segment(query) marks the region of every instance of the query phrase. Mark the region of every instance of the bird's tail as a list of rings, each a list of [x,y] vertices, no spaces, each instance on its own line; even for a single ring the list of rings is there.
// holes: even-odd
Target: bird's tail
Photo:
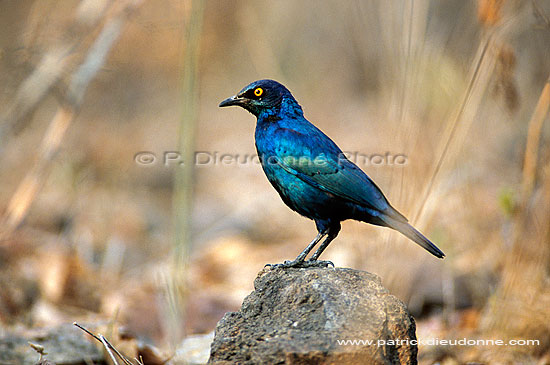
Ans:
[[[388,227],[398,231],[422,247],[435,256],[439,258],[445,257],[445,254],[426,237],[407,222],[399,221],[395,219],[388,216],[382,218]]]

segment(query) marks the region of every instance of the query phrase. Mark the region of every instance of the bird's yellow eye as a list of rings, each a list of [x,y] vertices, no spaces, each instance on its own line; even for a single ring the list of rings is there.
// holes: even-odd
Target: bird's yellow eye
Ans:
[[[259,87],[254,90],[254,95],[257,97],[261,97],[259,96],[263,95],[264,90],[260,87]]]

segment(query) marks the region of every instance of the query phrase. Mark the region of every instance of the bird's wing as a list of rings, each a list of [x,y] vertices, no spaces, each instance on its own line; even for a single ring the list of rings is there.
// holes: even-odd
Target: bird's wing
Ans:
[[[277,137],[279,142],[275,150],[278,164],[287,172],[296,176],[305,182],[322,190],[341,198],[371,209],[384,213],[400,221],[407,221],[405,217],[391,206],[377,185],[358,167],[346,158],[341,150],[326,135],[316,136],[305,135],[295,131],[286,129],[279,132]]]

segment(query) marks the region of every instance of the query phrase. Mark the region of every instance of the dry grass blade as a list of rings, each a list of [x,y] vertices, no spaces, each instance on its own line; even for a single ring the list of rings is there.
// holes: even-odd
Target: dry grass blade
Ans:
[[[500,21],[498,27],[489,30],[483,38],[481,42],[471,70],[467,88],[459,105],[457,111],[449,125],[449,131],[445,137],[433,171],[430,176],[419,207],[412,221],[415,222],[421,217],[429,197],[433,190],[436,181],[442,169],[443,164],[449,159],[456,158],[458,154],[456,149],[453,151],[458,141],[464,141],[467,132],[473,120],[481,106],[481,103],[495,71],[495,66],[502,47],[508,34],[517,27],[526,16],[526,12],[524,11],[516,14],[505,21]]]
[[[28,115],[34,110],[64,73],[69,65],[69,55],[77,48],[81,41],[78,37],[74,37],[75,29],[80,29],[83,35],[90,33],[91,29],[98,25],[106,11],[112,2],[98,3],[103,6],[89,5],[96,0],[86,0],[81,3],[76,13],[75,22],[66,29],[66,36],[62,39],[69,39],[70,41],[56,45],[46,52],[32,73],[22,83],[15,94],[14,100],[9,104],[2,115],[0,115],[0,151],[4,143],[11,135],[14,129],[21,129],[19,125],[24,119]],[[96,11],[83,11],[94,7]]]
[[[550,287],[547,280],[548,264],[550,257],[550,251],[548,243],[550,238],[550,226],[537,222],[549,222],[550,216],[550,164],[547,164],[541,185],[531,198],[533,203],[520,209],[515,218],[513,247],[505,252],[504,262],[501,281],[490,301],[483,319],[482,328],[487,336],[500,336],[500,338],[530,338],[540,340],[540,345],[530,349],[526,347],[525,351],[537,352],[546,349],[550,343],[550,314],[547,310],[550,305]],[[515,352],[511,348],[507,348],[497,355],[504,357],[498,362],[511,363],[518,363],[518,357],[522,354]]]
[[[414,10],[414,6],[415,2],[411,0],[410,4],[410,8],[408,20],[408,24],[407,41],[404,65],[403,84],[401,88],[401,91],[399,107],[399,118],[400,124],[404,124],[407,93],[410,91],[409,82],[409,76],[411,64],[411,56],[412,38],[413,28]]]
[[[262,42],[257,42],[258,33],[265,31],[258,16],[253,7],[254,3],[247,3],[243,7],[239,19],[239,23],[243,29],[242,33],[244,37],[245,44],[252,56],[250,59],[257,73],[263,75],[274,75],[274,78],[285,81],[283,69],[282,71],[277,55],[272,46],[268,41],[269,37],[265,34],[259,36],[266,41]]]
[[[40,63],[35,69],[33,73],[24,81],[16,92],[14,101],[7,107],[6,111],[0,120],[0,147],[20,121],[34,109],[37,105],[47,94],[50,89],[59,78],[65,69],[68,62],[68,56],[71,52],[72,46],[65,46],[54,49],[44,56]]]
[[[547,116],[550,106],[550,77],[546,82],[529,123],[523,170],[522,193],[522,201],[514,216],[514,231],[512,248],[504,252],[504,263],[502,271],[502,279],[493,297],[484,319],[484,330],[490,335],[495,333],[513,338],[535,338],[541,341],[541,348],[550,343],[549,328],[549,317],[547,309],[550,304],[550,289],[547,279],[548,266],[550,251],[548,244],[550,237],[550,227],[547,223],[550,219],[550,164],[540,171],[541,184],[537,186],[536,182],[538,167],[538,152],[543,123]],[[502,354],[506,362],[515,360],[518,355],[509,351]]]
[[[197,117],[199,91],[198,84],[198,65],[202,27],[205,4],[204,0],[193,0],[191,4],[191,11],[185,29],[185,48],[182,57],[182,111],[179,128],[179,149],[185,163],[181,168],[176,170],[174,177],[173,206],[173,257],[169,282],[165,284],[166,296],[168,303],[166,324],[169,342],[174,345],[183,338],[182,328],[185,304],[186,278],[186,268],[191,240],[191,227],[192,205],[194,190],[194,166],[193,162],[195,147],[195,132]]]
[[[10,234],[12,230],[17,228],[24,218],[35,196],[44,182],[48,167],[55,154],[58,149],[64,135],[73,118],[74,114],[70,108],[61,106],[58,110],[51,122],[41,147],[40,158],[27,174],[16,190],[9,203],[3,220],[3,224],[6,230],[2,232],[1,239]]]
[[[524,159],[523,170],[522,192],[524,199],[528,198],[531,194],[536,178],[538,155],[539,145],[543,124],[548,114],[550,106],[550,78],[549,76],[542,91],[532,116],[529,122],[528,132]]]
[[[132,1],[127,3],[117,15],[108,20],[103,29],[90,49],[84,61],[73,75],[65,99],[60,106],[50,124],[41,146],[41,152],[36,163],[27,174],[16,190],[10,201],[3,220],[4,226],[4,231],[0,232],[0,241],[6,238],[20,225],[27,213],[32,202],[46,178],[49,166],[60,146],[64,136],[68,128],[74,120],[77,114],[88,86],[103,64],[107,55],[121,32],[122,26],[131,9],[141,1]]]
[[[496,25],[502,18],[502,8],[504,4],[505,0],[478,0],[478,18],[481,24],[487,27]]]
[[[544,12],[540,7],[537,1],[536,0],[532,0],[533,6],[537,17],[541,18],[544,23],[546,27],[550,28],[550,19]]]
[[[463,118],[467,106],[479,77],[487,52],[492,42],[492,38],[490,35],[482,44],[476,62],[463,98],[460,104],[458,111],[455,116],[450,125],[450,131],[444,143],[443,149],[438,158],[434,169],[429,179],[427,187],[421,200],[421,204],[413,218],[412,222],[416,222],[422,214],[426,204],[434,186],[434,184],[439,174],[452,142],[453,142],[458,127]]]

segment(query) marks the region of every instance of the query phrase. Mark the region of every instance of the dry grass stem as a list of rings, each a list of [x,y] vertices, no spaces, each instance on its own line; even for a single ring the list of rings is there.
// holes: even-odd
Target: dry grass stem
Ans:
[[[172,262],[169,278],[166,282],[164,287],[168,303],[166,310],[168,314],[165,318],[166,333],[168,342],[174,347],[183,337],[183,331],[186,294],[187,266],[191,243],[191,223],[193,206],[194,184],[194,166],[193,162],[195,150],[195,132],[197,120],[199,96],[198,83],[198,66],[205,2],[201,0],[194,0],[190,3],[191,9],[186,23],[184,41],[185,39],[184,53],[181,58],[182,62],[182,97],[181,116],[179,128],[179,147],[180,155],[185,163],[175,171],[172,212],[173,216],[173,239]]]
[[[118,351],[104,336],[100,334],[96,335],[89,330],[83,326],[73,321],[73,325],[80,329],[98,341],[102,344],[109,355],[114,364],[118,364],[118,363],[114,355],[118,356],[124,363],[126,365],[145,365],[140,361],[135,358],[136,364],[135,364],[125,356]]]
[[[27,213],[36,195],[45,181],[49,167],[59,149],[65,133],[76,117],[86,91],[89,84],[105,61],[106,57],[119,35],[130,10],[138,5],[142,1],[128,1],[117,15],[108,19],[93,45],[90,48],[84,61],[72,76],[65,98],[55,114],[43,139],[38,159],[19,185],[9,202],[7,210],[3,218],[3,230],[0,234],[0,241],[6,238],[20,225]],[[22,95],[26,95],[28,87],[38,81],[33,78],[28,78],[21,89]],[[64,58],[56,59],[61,65],[56,76],[63,70]],[[43,93],[47,91],[46,85],[51,85],[47,82],[40,80]],[[42,71],[34,73],[38,79],[44,74],[50,74],[47,72]],[[50,76],[49,81],[53,82],[54,77]],[[14,123],[19,119],[15,118],[10,123]],[[38,100],[36,96],[33,102]]]
[[[537,171],[538,152],[544,120],[547,118],[550,105],[550,76],[546,82],[538,101],[529,123],[525,153],[523,167],[522,193],[523,199],[527,199],[531,194],[535,182]]]
[[[93,33],[93,29],[101,24],[104,14],[113,2],[101,2],[91,5],[95,0],[82,1],[77,11],[74,23],[66,29],[65,36],[60,38],[69,40],[51,47],[43,56],[33,71],[21,84],[15,94],[13,101],[6,107],[5,112],[0,115],[0,152],[6,142],[10,138],[14,130],[19,130],[24,120],[39,104],[48,94],[51,89],[67,70],[70,64],[70,56],[80,44],[82,40],[80,36],[85,37],[87,33]],[[96,11],[81,11],[81,9],[90,9],[91,7]]]

